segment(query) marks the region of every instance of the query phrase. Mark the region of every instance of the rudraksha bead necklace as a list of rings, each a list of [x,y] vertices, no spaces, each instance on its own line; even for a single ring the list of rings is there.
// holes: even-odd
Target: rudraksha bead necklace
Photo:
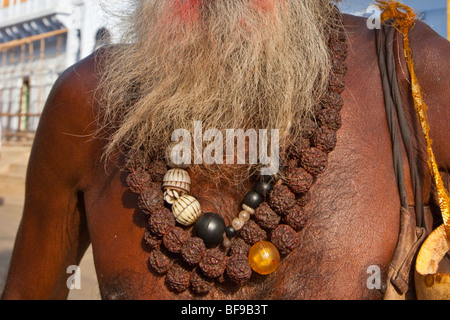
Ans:
[[[148,227],[144,235],[144,241],[152,249],[148,261],[150,269],[160,275],[166,275],[166,284],[172,291],[180,293],[190,289],[194,293],[203,295],[209,293],[217,282],[222,282],[228,279],[237,284],[242,285],[251,279],[253,272],[263,275],[272,274],[278,267],[282,257],[286,256],[300,245],[298,234],[306,225],[306,216],[303,209],[310,199],[309,191],[318,175],[324,172],[328,164],[328,154],[335,149],[337,142],[337,132],[341,126],[340,112],[344,104],[341,94],[345,88],[344,77],[347,70],[346,63],[347,49],[345,33],[341,31],[328,37],[333,66],[328,90],[315,110],[316,127],[305,131],[304,137],[293,144],[286,151],[283,161],[284,174],[281,180],[263,178],[243,197],[242,210],[236,218],[227,226],[224,219],[217,213],[203,213],[200,204],[193,196],[189,195],[191,180],[185,166],[176,166],[170,161],[155,161],[143,166],[129,158],[126,166],[129,172],[127,183],[130,191],[139,195],[138,205],[148,217]]]

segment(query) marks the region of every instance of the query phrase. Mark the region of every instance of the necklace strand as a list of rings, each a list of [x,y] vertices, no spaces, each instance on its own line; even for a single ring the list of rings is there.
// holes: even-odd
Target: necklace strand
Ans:
[[[341,28],[338,33],[329,35],[329,44],[333,65],[328,91],[314,110],[318,126],[306,131],[302,139],[298,140],[285,151],[282,161],[284,172],[284,179],[261,177],[253,189],[243,198],[242,210],[228,227],[218,213],[202,213],[200,204],[193,196],[189,195],[191,181],[185,166],[174,166],[173,163],[157,161],[142,165],[132,159],[127,160],[126,168],[129,172],[127,183],[130,191],[139,195],[138,205],[148,218],[148,226],[144,235],[144,242],[152,249],[148,261],[150,270],[159,275],[166,276],[166,284],[170,290],[180,293],[189,289],[196,294],[205,295],[213,289],[216,282],[220,283],[229,280],[241,286],[250,280],[254,272],[264,275],[271,274],[277,269],[282,257],[286,257],[300,245],[298,234],[306,225],[306,215],[303,208],[310,199],[309,191],[318,175],[322,174],[328,166],[328,154],[335,149],[337,142],[337,132],[342,126],[340,112],[344,104],[341,94],[345,87],[344,79],[347,69],[345,61],[347,56],[346,36]]]

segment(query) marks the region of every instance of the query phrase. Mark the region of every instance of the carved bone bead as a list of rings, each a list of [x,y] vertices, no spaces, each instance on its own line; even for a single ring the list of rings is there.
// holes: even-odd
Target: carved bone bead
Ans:
[[[189,176],[188,172],[182,169],[170,169],[166,174],[163,179],[163,183],[162,185],[164,190],[175,190],[185,194],[190,192],[191,180],[190,176]]]
[[[168,204],[173,205],[177,199],[181,198],[180,197],[185,195],[186,194],[179,191],[170,189],[164,191],[164,199]]]
[[[198,218],[201,214],[201,210],[200,203],[193,197],[188,195],[184,195],[175,201],[172,207],[172,211],[174,215],[177,222],[185,226],[189,226],[195,223]]]

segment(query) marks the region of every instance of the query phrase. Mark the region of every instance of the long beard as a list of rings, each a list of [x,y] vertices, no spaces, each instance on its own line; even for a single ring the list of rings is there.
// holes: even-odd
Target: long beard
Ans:
[[[306,124],[310,124],[314,107],[326,89],[331,69],[331,60],[326,36],[336,28],[335,7],[327,0],[144,0],[137,2],[136,8],[129,18],[124,38],[128,44],[119,46],[110,51],[101,85],[101,107],[100,130],[111,133],[105,152],[107,157],[119,150],[127,149],[133,155],[145,155],[146,160],[163,156],[173,131],[182,128],[192,131],[194,121],[202,121],[204,130],[211,128],[223,131],[227,129],[278,129],[281,149],[301,136]]]

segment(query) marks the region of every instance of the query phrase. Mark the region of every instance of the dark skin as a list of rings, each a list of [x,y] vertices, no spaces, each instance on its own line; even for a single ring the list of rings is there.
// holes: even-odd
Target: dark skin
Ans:
[[[66,71],[57,82],[47,102],[35,140],[28,171],[24,215],[18,234],[3,299],[66,299],[68,295],[66,268],[71,265],[78,265],[91,242],[102,298],[107,299],[188,299],[193,297],[189,291],[179,295],[168,290],[163,279],[148,271],[147,260],[150,251],[141,242],[146,225],[144,216],[137,208],[137,196],[128,191],[124,181],[126,175],[113,162],[105,166],[101,159],[105,141],[93,138],[97,108],[93,98],[102,69],[94,54]],[[312,191],[313,198],[306,208],[309,213],[308,226],[300,233],[302,245],[283,261],[277,272],[267,278],[257,278],[251,285],[240,288],[225,285],[207,297],[217,299],[381,299],[381,291],[366,289],[367,267],[376,265],[386,272],[396,245],[398,236],[400,204],[392,163],[392,154],[376,53],[374,30],[367,29],[364,19],[345,15],[349,43],[348,72],[346,78],[347,90],[342,94],[346,103],[342,112],[343,126],[338,135],[338,147],[331,155],[328,170],[319,177]],[[449,137],[450,103],[448,88],[450,69],[450,44],[422,23],[417,23],[411,34],[411,44],[416,60],[416,70],[426,95],[435,153],[442,170],[450,169],[450,141]],[[203,178],[193,175],[192,194],[198,198],[204,211],[218,212],[228,219],[237,215],[243,195],[231,186],[221,186],[220,190]],[[400,49],[398,55],[398,73],[405,98],[405,108],[411,116],[411,124],[417,135],[417,144],[423,146],[420,129],[415,121],[414,111],[408,88],[408,72]],[[423,191],[425,204],[430,201],[430,177],[425,173]],[[245,182],[244,189],[250,189],[251,183]],[[424,160],[420,165],[428,172]],[[123,159],[118,156],[115,160],[120,164]],[[409,199],[414,199],[409,186]]]

